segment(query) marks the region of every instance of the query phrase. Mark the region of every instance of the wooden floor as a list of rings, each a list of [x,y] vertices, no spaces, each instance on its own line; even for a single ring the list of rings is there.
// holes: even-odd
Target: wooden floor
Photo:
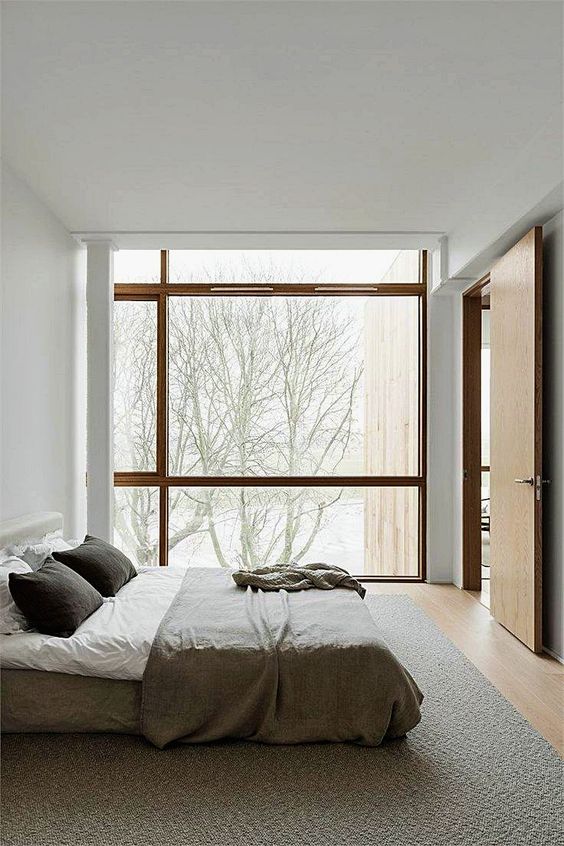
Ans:
[[[449,638],[538,731],[564,756],[564,666],[546,654],[535,655],[507,631],[493,620],[488,609],[481,604],[479,592],[462,591],[452,585],[402,584],[395,583],[366,583],[367,591],[381,594],[402,593],[409,595]]]

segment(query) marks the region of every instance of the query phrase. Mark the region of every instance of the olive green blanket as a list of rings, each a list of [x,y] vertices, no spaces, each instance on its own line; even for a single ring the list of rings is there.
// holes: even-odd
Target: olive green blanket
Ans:
[[[258,591],[236,586],[229,569],[188,569],[179,591],[166,614],[155,637],[142,682],[141,728],[147,739],[160,748],[175,740],[197,743],[232,737],[277,744],[329,741],[377,745],[385,738],[401,737],[419,722],[422,695],[413,679],[382,640],[365,603],[354,590]]]

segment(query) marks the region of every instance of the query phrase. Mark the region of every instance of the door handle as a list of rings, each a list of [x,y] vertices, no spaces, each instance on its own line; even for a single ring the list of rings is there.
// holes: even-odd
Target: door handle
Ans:
[[[528,478],[522,478],[524,479],[518,478],[514,479],[514,482],[520,484],[524,484],[532,486],[534,485],[534,480],[533,476]]]

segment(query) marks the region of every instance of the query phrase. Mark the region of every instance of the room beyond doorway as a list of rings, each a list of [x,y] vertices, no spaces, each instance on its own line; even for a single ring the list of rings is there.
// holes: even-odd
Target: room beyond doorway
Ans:
[[[490,378],[490,313],[489,274],[477,282],[463,297],[463,536],[463,588],[479,592],[482,604],[489,608],[490,602]]]

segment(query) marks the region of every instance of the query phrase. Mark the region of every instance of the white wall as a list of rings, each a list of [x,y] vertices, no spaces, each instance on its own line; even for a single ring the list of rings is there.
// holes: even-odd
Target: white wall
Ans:
[[[2,520],[36,510],[58,510],[64,514],[66,533],[75,537],[85,529],[85,265],[84,253],[61,224],[21,179],[3,164],[2,169],[2,267],[1,426],[0,457],[1,467],[0,512]]]
[[[543,319],[544,359],[543,363],[544,385],[543,475],[551,480],[551,484],[545,487],[543,495],[543,642],[545,647],[560,657],[564,657],[564,406],[564,271],[563,264],[564,242],[564,212],[560,213],[543,226],[544,254],[544,298]]]

